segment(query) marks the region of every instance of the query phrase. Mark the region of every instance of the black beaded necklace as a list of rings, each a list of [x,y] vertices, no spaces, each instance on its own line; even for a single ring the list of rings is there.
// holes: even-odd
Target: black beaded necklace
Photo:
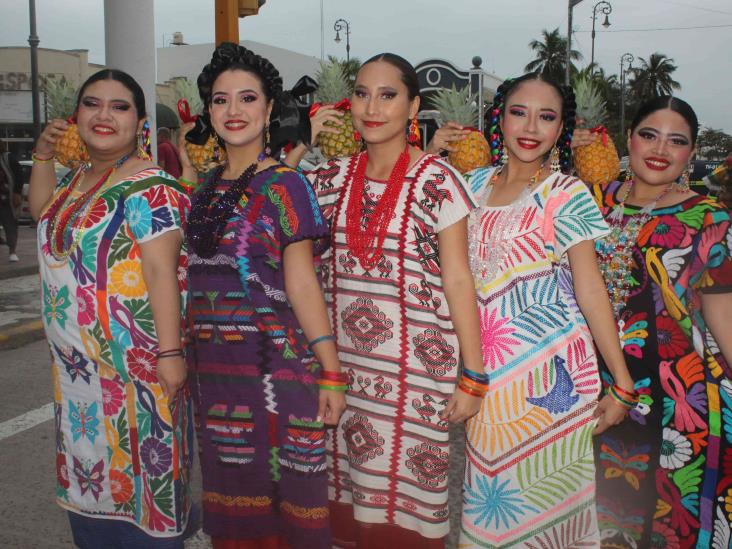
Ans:
[[[191,211],[189,218],[187,235],[188,241],[196,254],[203,258],[210,258],[216,253],[220,240],[223,236],[226,224],[231,217],[237,205],[247,189],[257,170],[258,161],[248,167],[229,187],[218,200],[212,201],[225,166],[218,167],[201,190],[193,195]]]

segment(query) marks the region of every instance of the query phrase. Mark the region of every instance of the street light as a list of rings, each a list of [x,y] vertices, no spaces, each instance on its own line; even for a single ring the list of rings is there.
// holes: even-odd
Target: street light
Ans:
[[[571,50],[572,30],[572,12],[574,7],[583,0],[568,0],[568,30],[567,43],[566,56],[565,79],[565,85],[570,86],[570,66],[571,62],[570,55]]]
[[[40,95],[39,82],[38,56],[37,52],[40,41],[36,29],[36,15],[35,0],[29,0],[30,34],[28,40],[30,46],[31,78],[33,125],[34,139],[38,139],[40,135],[41,131]]]
[[[334,29],[336,32],[335,42],[340,44],[341,40],[340,35],[340,31],[344,30],[346,38],[346,45],[347,63],[350,59],[350,26],[347,20],[341,19],[337,19],[334,25]]]
[[[600,8],[601,13],[605,15],[605,19],[601,26],[607,28],[610,26],[609,15],[612,11],[612,7],[610,3],[604,0],[602,0],[594,5],[593,9],[592,20],[593,20],[591,37],[592,41],[591,58],[591,67],[594,63],[594,49],[596,32],[595,31],[595,25],[597,13],[598,8]]]
[[[621,95],[620,108],[621,112],[620,119],[621,139],[625,139],[625,74],[632,69],[632,63],[634,60],[634,56],[629,53],[625,53],[621,56],[620,63]],[[627,61],[627,69],[624,69],[624,66]]]

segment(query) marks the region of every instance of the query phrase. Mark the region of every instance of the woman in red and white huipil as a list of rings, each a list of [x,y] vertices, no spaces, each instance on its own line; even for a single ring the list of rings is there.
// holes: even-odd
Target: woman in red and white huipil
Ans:
[[[395,54],[381,54],[365,62],[358,74],[351,103],[354,126],[366,144],[366,152],[325,162],[309,174],[332,231],[331,247],[322,260],[323,277],[341,362],[350,377],[346,411],[329,442],[331,462],[330,493],[334,543],[354,547],[443,547],[448,529],[448,422],[462,421],[476,413],[486,388],[479,343],[480,333],[473,280],[468,263],[467,217],[475,202],[462,176],[437,156],[425,153],[407,142],[407,128],[419,109],[419,87],[413,66]],[[333,118],[333,110],[324,110],[321,119]],[[464,368],[461,373],[458,363],[462,356]]]

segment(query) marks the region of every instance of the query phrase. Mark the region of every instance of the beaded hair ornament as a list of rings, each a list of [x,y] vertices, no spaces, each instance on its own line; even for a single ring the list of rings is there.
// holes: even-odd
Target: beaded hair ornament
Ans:
[[[504,81],[497,90],[489,114],[489,142],[492,166],[496,167],[503,164],[504,150],[503,135],[500,126],[500,122],[504,112],[506,99],[515,88],[522,82],[537,78],[537,73],[530,73],[521,77]],[[559,165],[562,172],[568,173],[571,168],[572,155],[571,146],[572,137],[575,126],[575,113],[576,105],[572,88],[568,86],[557,86],[562,100],[563,129],[555,144],[559,157]]]

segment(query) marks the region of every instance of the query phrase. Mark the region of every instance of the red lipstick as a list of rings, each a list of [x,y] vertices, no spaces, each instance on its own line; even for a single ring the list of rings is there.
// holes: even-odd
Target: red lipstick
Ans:
[[[517,139],[517,141],[518,145],[525,149],[530,150],[536,149],[540,144],[540,142],[535,140],[529,139]]]

